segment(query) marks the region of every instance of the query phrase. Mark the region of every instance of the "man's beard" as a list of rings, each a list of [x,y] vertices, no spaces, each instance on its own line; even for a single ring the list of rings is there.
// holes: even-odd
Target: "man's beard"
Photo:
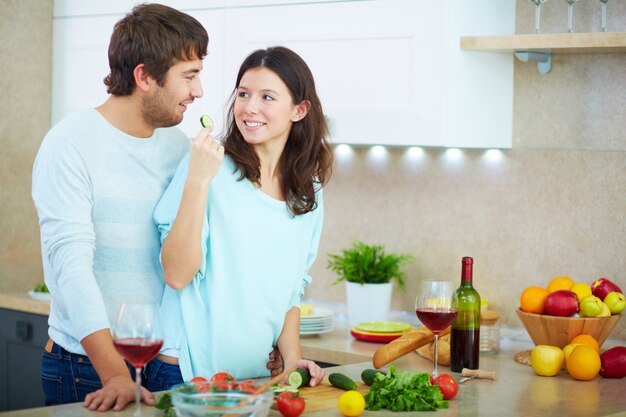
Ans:
[[[169,127],[177,125],[183,120],[183,116],[178,114],[171,108],[173,107],[170,100],[168,100],[167,94],[165,94],[161,88],[154,95],[144,100],[142,110],[144,120],[151,126],[155,128]]]

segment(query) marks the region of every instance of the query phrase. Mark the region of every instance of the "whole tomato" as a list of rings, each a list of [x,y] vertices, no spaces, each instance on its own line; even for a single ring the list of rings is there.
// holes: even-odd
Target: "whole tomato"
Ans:
[[[281,414],[285,417],[296,417],[300,416],[303,412],[305,408],[305,402],[303,398],[298,396],[298,394],[293,392],[284,392],[277,397],[276,403],[277,407]]]
[[[211,377],[211,382],[222,381],[234,381],[234,377],[228,373],[226,372],[218,372]]]
[[[203,383],[207,382],[207,379],[201,376],[195,376],[189,381],[192,383]]]
[[[458,393],[459,387],[455,379],[451,375],[447,374],[440,374],[435,380],[435,385],[437,385],[442,393],[444,400],[449,400],[455,397]]]

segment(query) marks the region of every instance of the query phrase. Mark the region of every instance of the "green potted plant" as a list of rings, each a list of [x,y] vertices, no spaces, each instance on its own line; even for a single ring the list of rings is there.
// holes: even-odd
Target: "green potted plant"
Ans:
[[[351,326],[366,321],[386,321],[391,300],[392,284],[394,280],[400,290],[404,290],[405,285],[404,278],[404,272],[400,269],[403,264],[413,261],[413,257],[407,254],[385,253],[385,245],[368,245],[356,240],[350,248],[344,250],[339,254],[328,254],[329,258],[327,268],[337,273],[339,278],[333,283],[346,282],[346,289],[348,313],[348,319]]]

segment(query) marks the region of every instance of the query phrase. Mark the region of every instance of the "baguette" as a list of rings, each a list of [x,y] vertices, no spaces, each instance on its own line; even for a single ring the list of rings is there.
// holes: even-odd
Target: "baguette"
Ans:
[[[383,346],[376,351],[373,357],[373,365],[375,368],[379,368],[395,360],[416,349],[434,341],[434,336],[431,331],[424,327],[410,330],[402,336]],[[450,326],[449,326],[441,332],[440,336],[450,333]]]

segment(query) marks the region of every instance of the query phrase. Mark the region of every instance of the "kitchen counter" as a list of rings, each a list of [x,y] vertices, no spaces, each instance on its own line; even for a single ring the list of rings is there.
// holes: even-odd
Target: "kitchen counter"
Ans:
[[[498,372],[498,380],[471,380],[461,385],[458,396],[450,402],[450,408],[436,411],[436,416],[474,416],[487,415],[510,416],[626,416],[626,384],[624,379],[607,379],[599,377],[589,382],[575,381],[564,372],[556,377],[540,377],[534,374],[530,366],[520,364],[514,361],[514,353],[532,348],[530,340],[515,339],[506,337],[501,340],[501,351],[495,355],[481,355],[481,368]],[[340,322],[332,333],[302,339],[304,356],[321,361],[348,364],[326,369],[326,373],[342,372],[359,381],[361,371],[372,366],[371,357],[380,345],[356,341],[350,336],[346,325]],[[3,417],[14,417],[100,416],[104,414],[86,411],[80,403],[60,406],[32,409],[1,413]],[[432,363],[413,352],[393,363],[401,370],[430,372]],[[306,416],[340,416],[336,406],[324,411],[305,413]],[[363,416],[386,417],[404,415],[383,410],[375,412],[365,410]],[[128,417],[133,415],[134,409],[132,405],[121,412],[109,415]],[[144,416],[158,416],[152,407],[142,406]],[[280,417],[279,413],[272,409],[270,417]],[[450,372],[448,367],[440,367],[440,373]],[[461,375],[452,373],[458,379]]]
[[[5,309],[34,314],[45,315],[49,315],[50,311],[50,303],[46,301],[33,300],[26,291],[23,293],[8,293],[0,294],[0,309]]]

